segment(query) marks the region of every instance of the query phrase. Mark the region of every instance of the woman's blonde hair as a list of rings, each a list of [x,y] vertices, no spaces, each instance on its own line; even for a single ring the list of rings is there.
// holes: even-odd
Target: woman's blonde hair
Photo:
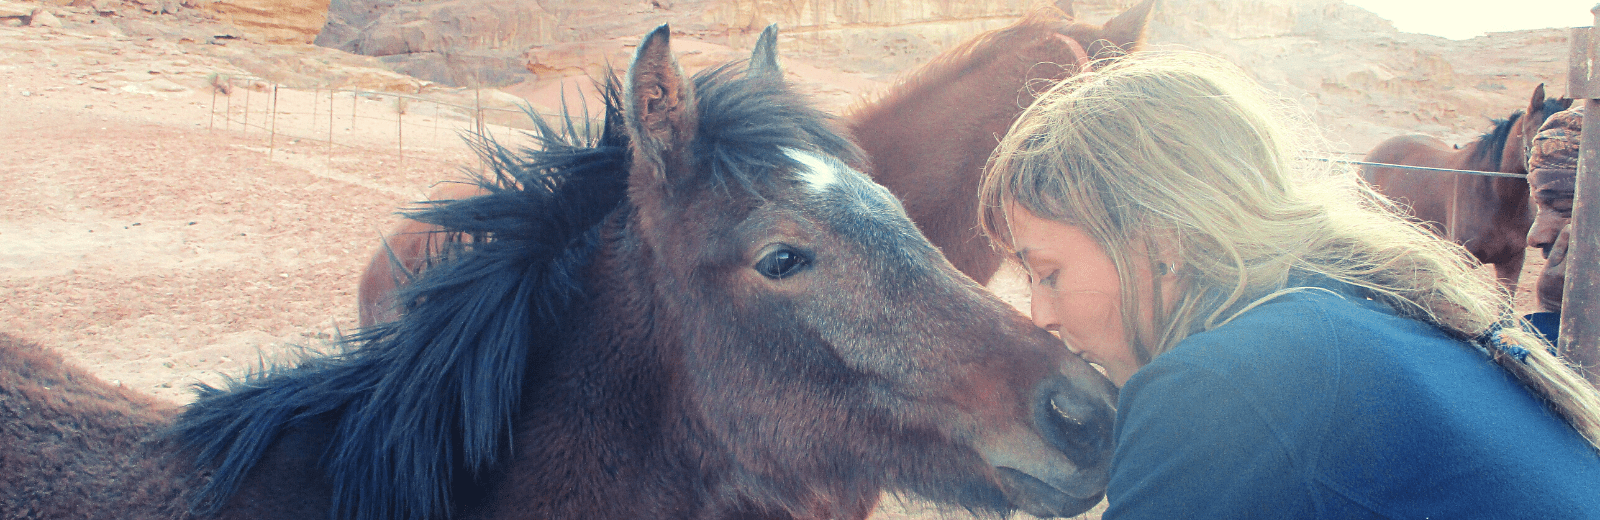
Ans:
[[[993,156],[980,191],[984,233],[1009,248],[1008,209],[1022,209],[1040,217],[1080,227],[1104,247],[1121,276],[1125,327],[1143,363],[1191,335],[1220,326],[1247,310],[1298,288],[1288,286],[1291,272],[1321,276],[1357,287],[1403,316],[1431,323],[1479,349],[1498,341],[1490,354],[1600,449],[1600,394],[1549,350],[1549,344],[1526,331],[1503,288],[1472,271],[1476,265],[1463,249],[1404,217],[1392,203],[1376,193],[1351,169],[1330,162],[1301,159],[1309,150],[1325,148],[1298,107],[1252,82],[1240,69],[1220,59],[1199,53],[1148,51],[1121,57],[1055,85],[1021,115]],[[1140,338],[1135,327],[1141,283],[1159,292],[1160,285],[1136,275],[1139,262],[1160,273],[1159,264],[1174,263],[1185,284],[1171,310],[1155,308],[1156,338]]]

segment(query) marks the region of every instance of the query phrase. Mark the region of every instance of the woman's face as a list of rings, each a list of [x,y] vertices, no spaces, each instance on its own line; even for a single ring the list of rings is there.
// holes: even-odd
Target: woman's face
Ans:
[[[1140,367],[1123,321],[1120,278],[1110,257],[1090,235],[1079,227],[1041,218],[1019,208],[1011,207],[1008,222],[1014,249],[1029,276],[1032,317],[1036,325],[1058,334],[1070,350],[1104,369],[1110,380],[1120,388]],[[1152,335],[1151,290],[1141,290],[1139,305],[1143,315],[1138,330],[1147,337]],[[1148,266],[1134,265],[1135,273],[1143,280],[1150,280]],[[1148,282],[1138,285],[1148,288]]]

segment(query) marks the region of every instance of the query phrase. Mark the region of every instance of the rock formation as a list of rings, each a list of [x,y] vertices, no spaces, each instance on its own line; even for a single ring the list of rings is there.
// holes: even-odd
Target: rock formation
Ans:
[[[269,43],[310,43],[325,24],[330,0],[216,0],[207,6],[209,10],[252,36]]]

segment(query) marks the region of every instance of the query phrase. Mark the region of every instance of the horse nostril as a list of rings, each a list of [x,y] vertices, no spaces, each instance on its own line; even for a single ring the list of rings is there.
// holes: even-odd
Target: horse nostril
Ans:
[[[1051,407],[1058,416],[1078,427],[1082,427],[1084,425],[1084,421],[1075,416],[1075,414],[1064,410],[1057,404],[1055,399],[1053,398],[1048,401]]]
[[[1106,463],[1111,453],[1113,412],[1107,403],[1087,395],[1077,395],[1069,382],[1063,378],[1045,385],[1045,389],[1035,407],[1035,421],[1044,438],[1081,468],[1096,467]]]

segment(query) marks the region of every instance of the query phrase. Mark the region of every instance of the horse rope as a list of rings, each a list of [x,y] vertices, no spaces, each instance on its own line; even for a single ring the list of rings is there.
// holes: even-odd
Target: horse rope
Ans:
[[[1330,162],[1401,169],[1456,173],[1492,177],[1527,178],[1526,174],[1521,174],[1498,172],[1490,172],[1429,167],[1392,164],[1324,158],[1310,158],[1308,159]]]

